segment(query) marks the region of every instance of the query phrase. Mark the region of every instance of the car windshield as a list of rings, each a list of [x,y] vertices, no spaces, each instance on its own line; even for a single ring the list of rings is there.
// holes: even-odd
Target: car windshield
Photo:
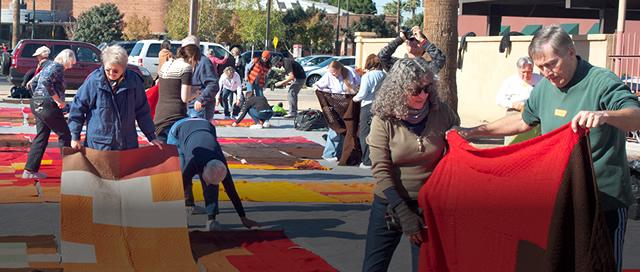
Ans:
[[[330,58],[332,57],[316,57],[314,58],[309,60],[304,64],[307,66],[312,66],[317,65]]]
[[[137,42],[131,51],[129,55],[130,56],[139,56],[144,45],[145,44],[141,42]]]
[[[314,66],[320,67],[324,67],[329,65],[329,64],[333,61],[337,59],[333,57],[329,57],[329,58],[321,62]]]

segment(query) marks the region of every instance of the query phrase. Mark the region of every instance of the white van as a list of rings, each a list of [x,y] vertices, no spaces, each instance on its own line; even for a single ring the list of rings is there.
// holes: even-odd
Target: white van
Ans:
[[[129,54],[128,63],[139,66],[144,66],[154,77],[157,75],[158,57],[162,40],[139,40]],[[208,42],[200,42],[201,54],[208,55],[209,49],[213,49],[214,53],[217,58],[224,58],[225,54],[229,54],[231,53],[219,44]],[[181,46],[181,41],[171,41],[171,50],[174,55]]]

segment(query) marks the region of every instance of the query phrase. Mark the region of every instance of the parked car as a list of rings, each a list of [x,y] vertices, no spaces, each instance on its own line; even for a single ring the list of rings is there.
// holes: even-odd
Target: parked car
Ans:
[[[139,66],[143,66],[150,71],[153,77],[157,76],[158,57],[162,40],[140,40],[135,45],[129,55],[128,63]],[[227,54],[231,53],[219,44],[207,42],[200,42],[200,46],[202,54],[207,55],[209,49],[213,50],[216,57],[222,58]],[[177,41],[170,41],[171,45],[171,51],[175,54],[181,46],[181,41]]]
[[[49,58],[54,59],[57,54],[65,49],[70,49],[75,52],[77,62],[72,68],[65,71],[65,82],[68,89],[77,89],[85,80],[90,73],[101,66],[101,51],[95,46],[91,44],[82,42],[63,40],[52,40],[27,39],[19,41],[12,53],[9,80],[15,85],[21,85],[23,80],[24,74],[29,70],[36,67],[36,59],[32,56],[36,49],[42,46],[47,46],[51,51]],[[141,75],[145,82],[145,88],[153,86],[153,80],[148,70],[143,68],[128,64],[127,68],[131,69]]]
[[[116,45],[120,46],[126,50],[128,55],[129,54],[130,54],[135,45],[136,45],[137,41],[112,41],[114,42],[106,43],[102,43],[97,46],[98,49],[102,50],[108,46]]]
[[[313,56],[309,56],[309,58],[301,62],[298,62],[303,66],[315,66],[321,63],[330,58],[332,58],[335,56],[325,55],[311,55]]]
[[[348,66],[355,69],[355,57],[349,56],[335,56],[337,57],[332,57],[320,63],[316,66],[311,66],[303,67],[305,70],[307,76],[306,85],[310,87],[322,77],[326,73],[328,69],[328,65],[335,60],[339,61],[341,63],[345,66]]]

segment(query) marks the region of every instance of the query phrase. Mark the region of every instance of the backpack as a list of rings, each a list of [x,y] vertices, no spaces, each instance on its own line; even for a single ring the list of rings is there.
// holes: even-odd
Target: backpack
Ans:
[[[31,92],[26,87],[20,86],[13,86],[10,91],[10,97],[13,98],[22,98],[20,99],[27,98],[31,98]]]
[[[296,130],[306,131],[315,130],[325,130],[328,128],[327,123],[322,112],[318,110],[308,109],[310,110],[305,110],[297,114],[294,120],[294,126]]]

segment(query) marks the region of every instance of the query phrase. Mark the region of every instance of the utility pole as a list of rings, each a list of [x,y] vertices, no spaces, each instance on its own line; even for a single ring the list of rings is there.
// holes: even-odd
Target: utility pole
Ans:
[[[340,15],[341,11],[340,6],[341,5],[340,0],[338,0],[338,9],[336,23],[336,33],[335,42],[334,55],[338,56],[339,54],[340,56],[340,48],[339,43],[340,45],[339,39],[340,21]]]
[[[32,23],[31,35],[31,39],[35,39],[35,35],[36,19],[35,17],[36,13],[35,0],[33,0],[32,3]]]
[[[264,50],[269,50],[269,45],[270,27],[270,20],[271,8],[272,4],[271,0],[267,0],[267,8],[266,6],[267,11],[267,15],[266,28],[265,37]]]
[[[615,55],[623,55],[623,34],[625,30],[626,10],[626,0],[618,0],[618,13],[616,33],[616,38]],[[617,59],[617,62],[615,62],[614,73],[619,76],[621,75],[621,59]]]
[[[197,35],[198,29],[198,4],[198,0],[191,0],[190,2],[190,6],[189,27],[189,35]]]
[[[399,36],[401,29],[401,0],[397,0],[397,29],[396,29]]]
[[[15,48],[19,40],[20,35],[20,4],[19,0],[13,0],[12,4],[13,12],[13,18],[12,39],[12,48]]]
[[[345,33],[345,40],[344,38],[345,43],[344,47],[345,51],[345,55],[349,56],[350,55],[351,55],[348,49],[348,44],[349,46],[350,42],[348,35],[346,34],[349,33],[349,0],[346,0],[346,13],[347,11],[346,18],[346,27],[347,31]]]

